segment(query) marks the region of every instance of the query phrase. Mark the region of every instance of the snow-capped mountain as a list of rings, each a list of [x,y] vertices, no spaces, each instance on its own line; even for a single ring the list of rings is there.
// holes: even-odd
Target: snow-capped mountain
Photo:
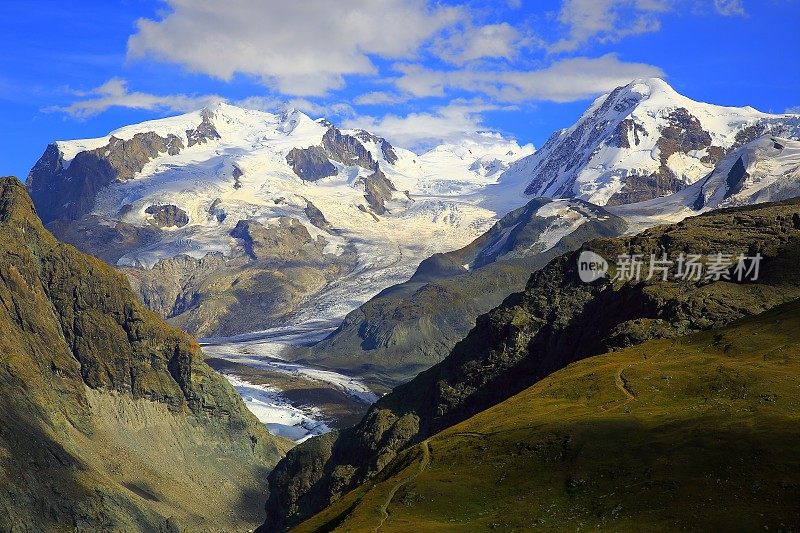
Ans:
[[[507,212],[525,203],[522,182],[502,196],[487,191],[514,160],[532,154],[534,149],[493,134],[472,134],[462,144],[441,146],[419,155],[362,130],[340,130],[324,119],[314,120],[297,110],[275,115],[219,103],[214,108],[125,127],[97,139],[57,142],[49,146],[30,173],[27,186],[42,218],[59,237],[126,269],[147,304],[195,334],[227,334],[260,329],[293,315],[295,319],[337,319],[384,287],[408,278],[422,259],[438,252],[459,248],[477,237]]]
[[[618,205],[642,201],[676,192],[706,176],[727,152],[764,134],[796,138],[800,135],[800,115],[773,115],[760,112],[750,107],[736,108],[696,102],[677,93],[664,80],[652,78],[636,80],[596,99],[575,124],[554,134],[536,153],[513,164],[503,177],[513,182],[528,181],[525,193],[531,196],[574,197],[600,205]]]
[[[716,209],[783,200],[800,196],[800,141],[764,135],[732,151],[719,162],[713,171],[700,180],[683,190],[668,196],[634,204],[609,207],[609,211],[627,220],[629,224],[629,231],[634,233],[651,226],[677,222],[687,217]]]

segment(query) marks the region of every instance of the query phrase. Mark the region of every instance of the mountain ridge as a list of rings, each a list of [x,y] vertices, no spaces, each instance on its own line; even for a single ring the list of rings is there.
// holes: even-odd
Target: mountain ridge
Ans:
[[[267,503],[268,529],[298,523],[381,471],[400,451],[499,402],[574,361],[655,338],[666,338],[725,325],[744,316],[756,314],[800,296],[800,273],[795,266],[800,249],[800,199],[787,202],[721,210],[689,218],[677,224],[650,229],[634,237],[594,240],[581,247],[610,259],[622,254],[670,254],[685,253],[714,254],[721,250],[733,254],[762,255],[761,277],[754,283],[641,280],[614,282],[606,278],[587,284],[580,281],[577,270],[578,251],[560,256],[532,275],[524,292],[510,295],[500,306],[479,318],[475,327],[441,362],[379,400],[356,427],[311,440],[291,451],[270,475],[270,498]]]
[[[271,436],[247,409],[232,387],[206,365],[197,343],[144,308],[119,271],[58,241],[43,228],[30,198],[17,178],[0,178],[0,236],[5,244],[0,252],[0,376],[3,422],[0,426],[0,476],[3,496],[0,500],[0,529],[31,531],[68,527],[82,530],[103,528],[143,531],[203,530],[203,523],[222,529],[252,526],[261,518],[248,499],[261,489],[265,473],[289,447],[285,441]],[[208,492],[213,487],[224,489],[219,493]]]

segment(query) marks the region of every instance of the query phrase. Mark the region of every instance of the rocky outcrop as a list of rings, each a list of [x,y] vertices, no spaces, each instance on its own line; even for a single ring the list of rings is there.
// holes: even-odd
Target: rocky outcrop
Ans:
[[[318,146],[313,146],[308,148],[294,148],[286,155],[286,160],[298,177],[305,181],[316,181],[326,177],[337,175],[337,168],[329,161],[325,150]]]
[[[220,139],[221,137],[211,119],[213,118],[213,114],[209,109],[204,109],[201,113],[202,121],[194,130],[186,130],[187,142],[189,148],[197,144],[204,144],[212,140]]]
[[[357,137],[342,133],[338,128],[328,124],[328,129],[323,136],[321,146],[313,146],[303,149],[295,148],[290,151],[286,158],[287,162],[298,176],[305,181],[316,181],[325,177],[336,175],[338,170],[330,161],[335,161],[346,166],[358,166],[374,172],[377,168],[377,164],[369,150],[367,150]],[[383,150],[388,162],[391,157],[395,162],[397,157],[392,148],[384,139],[376,138]]]
[[[357,138],[350,135],[344,134],[338,129],[331,126],[323,136],[322,141],[322,146],[329,158],[346,166],[359,166],[368,170],[374,170],[377,164],[371,154]]]
[[[386,206],[386,202],[392,199],[393,193],[396,189],[392,182],[389,180],[376,164],[375,171],[365,178],[359,178],[359,184],[364,187],[365,194],[364,198],[375,213],[382,215],[387,212]]]
[[[152,223],[160,228],[179,227],[183,227],[189,223],[189,218],[186,212],[174,205],[169,204],[163,205],[153,205],[146,208],[144,212],[153,216]]]
[[[0,319],[0,495],[0,530],[32,532],[47,530],[193,531],[246,528],[258,519],[259,512],[247,503],[254,493],[259,493],[264,472],[275,464],[285,444],[271,436],[246,408],[232,387],[205,364],[199,346],[185,334],[168,325],[141,305],[123,275],[99,261],[58,242],[44,229],[22,184],[14,178],[1,178],[0,183]],[[211,487],[221,492],[211,497]]]
[[[479,318],[475,327],[443,361],[379,400],[356,427],[309,441],[291,451],[270,475],[270,497],[267,504],[268,522],[262,529],[268,531],[291,525],[315,513],[367,479],[371,479],[403,449],[496,404],[572,362],[651,339],[669,337],[722,326],[800,297],[800,223],[800,200],[783,203],[719,211],[686,220],[679,224],[651,229],[633,238],[593,240],[582,247],[609,259],[612,265],[618,255],[635,254],[676,257],[681,253],[762,255],[759,278],[754,282],[705,279],[698,281],[653,278],[627,281],[604,278],[584,284],[578,276],[578,251],[559,257],[532,275],[524,291],[508,297],[499,307]]]
[[[325,243],[321,240],[314,240],[304,225],[296,219],[290,218],[280,218],[277,225],[266,225],[250,220],[240,220],[230,234],[240,240],[246,253],[253,259],[259,259],[268,258],[274,261],[285,259],[297,259],[312,254],[319,257]]]
[[[310,223],[319,229],[326,231],[332,230],[330,222],[325,217],[323,212],[310,201],[306,199],[306,207],[304,212],[308,218]]]
[[[393,146],[385,139],[370,133],[364,130],[357,130],[355,136],[359,139],[365,142],[372,142],[379,146],[382,154],[384,158],[389,164],[393,165],[397,162],[398,158]]]
[[[685,181],[676,175],[669,165],[669,160],[672,155],[678,153],[686,154],[692,151],[698,151],[711,147],[711,137],[708,131],[704,130],[698,119],[685,108],[676,108],[667,115],[667,125],[660,130],[660,136],[656,144],[659,156],[660,166],[657,172],[649,175],[631,174],[626,177],[623,189],[615,194],[608,200],[607,205],[629,204],[667,195],[681,190],[685,185]],[[637,146],[639,134],[634,122],[633,133]],[[710,164],[717,163],[710,154],[704,158]],[[715,150],[714,154],[719,154],[719,150]]]
[[[105,187],[117,180],[131,179],[144,168],[145,164],[161,154],[175,155],[184,147],[180,138],[172,134],[162,137],[153,132],[135,134],[131,139],[125,140],[111,136],[107,145],[93,150],[80,151],[66,166],[57,144],[50,144],[29,174],[26,188],[36,204],[42,220],[46,225],[55,220],[76,220],[91,211],[96,195]]]

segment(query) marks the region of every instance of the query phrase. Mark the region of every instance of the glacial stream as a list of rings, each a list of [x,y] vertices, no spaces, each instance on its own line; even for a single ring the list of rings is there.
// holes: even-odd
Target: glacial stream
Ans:
[[[329,432],[337,426],[335,417],[330,410],[331,396],[342,398],[336,404],[349,401],[356,409],[364,409],[379,398],[360,380],[333,371],[303,365],[281,359],[281,354],[287,347],[307,345],[322,339],[337,326],[329,322],[312,322],[296,327],[275,329],[231,337],[202,339],[200,343],[210,365],[227,378],[243,399],[247,407],[273,434],[288,438],[299,443],[311,437]]]

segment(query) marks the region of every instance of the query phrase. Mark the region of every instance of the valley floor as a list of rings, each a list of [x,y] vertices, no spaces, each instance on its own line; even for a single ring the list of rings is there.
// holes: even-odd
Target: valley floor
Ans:
[[[299,443],[313,436],[350,426],[358,422],[371,404],[377,400],[378,395],[359,380],[328,369],[308,366],[282,359],[281,354],[289,346],[299,346],[320,340],[334,329],[329,322],[314,322],[295,328],[281,328],[229,338],[205,339],[202,344],[209,365],[227,378],[240,394],[248,407],[273,434],[288,438]]]

